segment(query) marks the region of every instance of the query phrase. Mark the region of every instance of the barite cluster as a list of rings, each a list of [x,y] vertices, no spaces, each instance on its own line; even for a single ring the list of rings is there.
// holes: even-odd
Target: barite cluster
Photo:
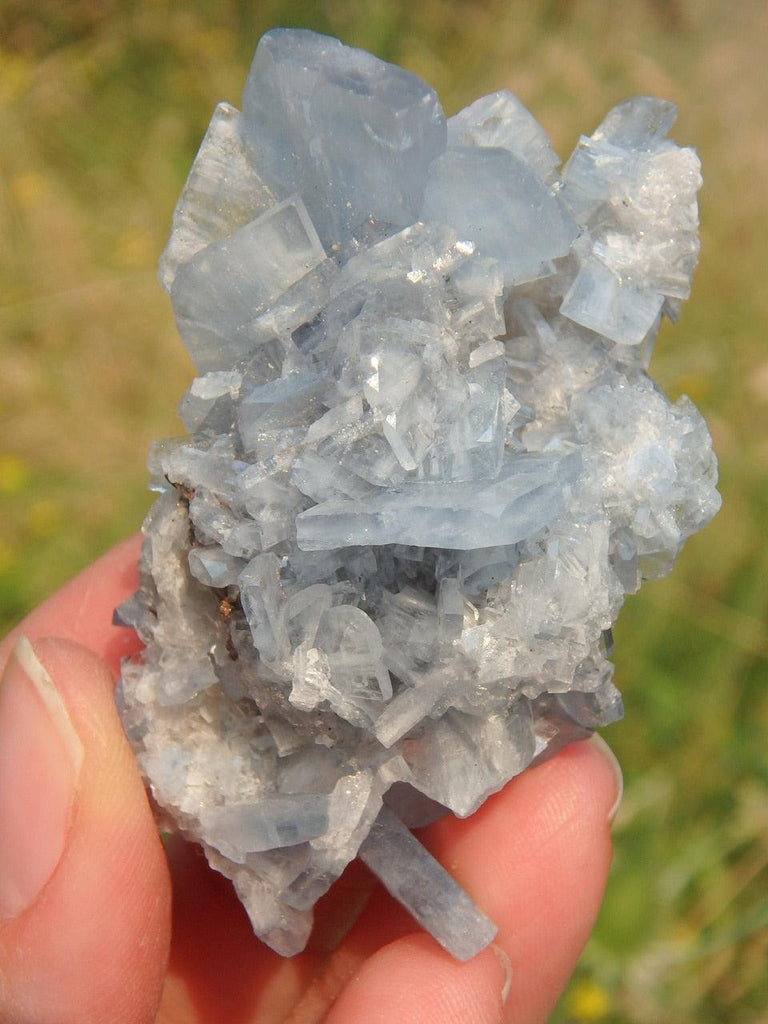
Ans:
[[[262,37],[245,88],[242,109],[218,105],[179,200],[160,270],[180,331],[199,373],[180,404],[187,437],[157,443],[149,456],[157,500],[145,521],[140,590],[117,613],[147,644],[141,657],[124,665],[119,696],[122,718],[157,806],[183,835],[200,843],[213,867],[231,879],[260,938],[286,956],[305,948],[315,902],[358,855],[454,956],[469,958],[493,938],[494,928],[409,831],[447,811],[466,817],[518,772],[622,714],[609,660],[611,628],[626,593],[669,571],[684,541],[717,511],[716,465],[705,423],[688,399],[669,403],[644,372],[661,319],[676,317],[697,257],[698,157],[666,138],[676,112],[670,103],[639,97],[614,108],[591,137],[583,137],[562,170],[544,131],[515,97],[505,90],[483,97],[447,121],[434,91],[412,73],[307,31],[275,30]]]

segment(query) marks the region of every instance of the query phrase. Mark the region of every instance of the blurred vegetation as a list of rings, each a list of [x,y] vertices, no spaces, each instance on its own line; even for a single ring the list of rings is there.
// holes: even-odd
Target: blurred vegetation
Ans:
[[[628,716],[607,735],[626,769],[626,798],[616,824],[616,855],[607,899],[593,938],[553,1020],[631,1024],[767,1024],[768,1015],[768,697],[766,692],[768,547],[764,542],[768,488],[768,288],[763,281],[768,261],[768,74],[768,7],[760,0],[421,0],[218,1],[122,0],[0,0],[0,372],[2,379],[0,462],[0,624],[9,625],[80,567],[139,524],[146,506],[144,454],[152,438],[180,432],[173,408],[193,374],[154,274],[175,199],[216,100],[237,101],[257,39],[271,25],[300,25],[331,33],[408,67],[435,85],[449,114],[484,92],[508,86],[535,112],[564,156],[615,102],[639,92],[672,98],[681,108],[675,139],[697,147],[704,165],[702,255],[691,300],[676,328],[665,327],[657,345],[653,372],[672,399],[686,391],[709,418],[721,462],[724,507],[714,523],[688,545],[671,580],[650,584],[628,602],[616,631],[617,680],[625,696]]]

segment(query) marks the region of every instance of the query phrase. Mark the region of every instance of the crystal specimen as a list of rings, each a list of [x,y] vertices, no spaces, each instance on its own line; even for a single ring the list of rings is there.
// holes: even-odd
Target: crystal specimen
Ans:
[[[561,170],[544,131],[513,95],[503,91],[477,101],[446,122],[434,91],[410,73],[312,32],[275,30],[262,38],[245,88],[242,113],[225,103],[217,107],[176,209],[160,275],[199,373],[179,407],[188,437],[155,444],[149,460],[158,497],[145,522],[140,591],[117,612],[147,644],[141,658],[124,664],[119,697],[122,717],[157,806],[182,834],[201,843],[213,868],[231,878],[260,938],[285,955],[304,948],[315,903],[357,854],[455,957],[468,958],[490,941],[495,929],[408,830],[445,812],[467,816],[518,772],[622,714],[605,640],[626,593],[670,569],[680,546],[717,511],[716,466],[705,424],[688,399],[669,403],[644,373],[662,316],[676,317],[696,260],[698,159],[666,138],[675,114],[669,103],[642,97],[617,106]]]

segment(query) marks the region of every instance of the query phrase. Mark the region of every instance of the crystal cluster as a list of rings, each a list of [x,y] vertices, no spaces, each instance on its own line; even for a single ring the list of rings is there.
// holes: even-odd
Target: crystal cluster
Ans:
[[[716,466],[704,421],[687,398],[670,404],[644,372],[663,315],[675,320],[696,262],[698,158],[666,137],[676,112],[670,103],[642,97],[619,105],[561,169],[543,130],[513,95],[500,90],[446,120],[434,91],[413,74],[309,31],[275,30],[260,41],[239,110],[218,105],[179,200],[160,270],[180,331],[199,373],[180,404],[187,437],[155,444],[149,460],[158,499],[145,520],[140,589],[117,613],[147,644],[141,659],[124,664],[119,697],[123,721],[157,806],[181,833],[201,843],[212,866],[231,878],[259,937],[284,955],[303,949],[311,929],[313,904],[358,855],[455,957],[469,958],[491,939],[494,928],[408,830],[448,811],[464,817],[524,768],[622,714],[609,660],[610,630],[626,593],[669,570],[683,542],[717,511]]]

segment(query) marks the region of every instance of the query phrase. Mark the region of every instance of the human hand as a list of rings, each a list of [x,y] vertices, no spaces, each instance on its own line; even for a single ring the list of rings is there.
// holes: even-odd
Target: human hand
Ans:
[[[135,590],[139,538],[131,538],[103,557],[37,609],[0,646],[0,665],[8,663],[0,685],[0,1019],[7,1024],[412,1024],[531,1024],[547,1019],[595,922],[610,861],[609,820],[621,794],[620,773],[602,741],[573,744],[549,761],[517,777],[467,821],[447,816],[420,832],[420,838],[500,928],[494,945],[464,965],[453,960],[355,862],[317,907],[316,926],[307,952],[286,961],[256,940],[228,881],[209,869],[197,848],[173,838],[163,850],[135,762],[114,707],[113,688],[121,657],[139,649],[133,633],[111,626],[112,608]]]

